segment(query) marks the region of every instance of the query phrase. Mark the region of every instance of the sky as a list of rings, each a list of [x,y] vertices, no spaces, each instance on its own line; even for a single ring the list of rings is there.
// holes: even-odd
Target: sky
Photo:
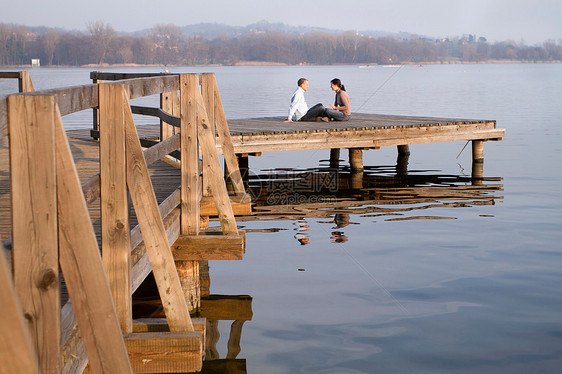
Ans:
[[[414,0],[284,0],[280,1],[266,0],[98,0],[94,2],[85,2],[78,0],[33,0],[19,1],[1,0],[10,4],[1,8],[0,23],[18,24],[28,26],[44,26],[86,31],[88,22],[101,21],[112,26],[115,30],[131,32],[150,28],[160,24],[173,24],[179,27],[203,22],[220,23],[235,26],[243,26],[264,20],[271,22],[280,22],[295,26],[310,26],[346,30],[374,30],[392,32],[405,32],[431,37],[451,37],[469,34],[486,37],[489,42],[512,40],[530,45],[539,44],[549,39],[562,39],[562,0]]]

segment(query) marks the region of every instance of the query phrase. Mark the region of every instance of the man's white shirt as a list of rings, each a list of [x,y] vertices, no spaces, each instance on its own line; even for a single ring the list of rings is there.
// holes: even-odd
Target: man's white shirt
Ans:
[[[306,103],[304,95],[304,90],[300,87],[298,87],[293,94],[289,110],[288,119],[292,120],[294,116],[297,121],[307,113],[308,109],[307,103]]]

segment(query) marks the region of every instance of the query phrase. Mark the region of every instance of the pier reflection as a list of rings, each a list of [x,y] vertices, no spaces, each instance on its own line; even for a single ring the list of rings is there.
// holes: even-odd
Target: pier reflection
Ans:
[[[240,221],[257,220],[294,220],[298,230],[306,225],[304,219],[317,218],[327,218],[334,221],[332,242],[344,242],[347,238],[339,237],[342,228],[350,224],[350,215],[369,216],[401,216],[397,218],[387,218],[387,220],[430,219],[455,218],[428,214],[414,216],[418,211],[442,207],[463,207],[479,205],[493,205],[504,197],[499,194],[503,191],[502,177],[485,177],[480,173],[476,176],[446,174],[431,170],[407,170],[408,159],[407,155],[400,155],[395,166],[365,166],[362,171],[352,170],[347,167],[334,168],[290,169],[286,168],[266,170],[257,175],[251,175],[247,181],[249,190],[253,197],[253,216],[240,217]],[[294,236],[303,239],[306,235],[306,231],[300,229],[302,234]]]
[[[402,156],[394,166],[364,166],[363,171],[352,171],[349,167],[301,169],[284,168],[264,171],[257,175],[250,174],[247,181],[249,191],[253,198],[253,215],[236,217],[238,222],[257,220],[288,220],[293,222],[293,235],[297,245],[312,244],[310,230],[314,219],[319,219],[317,223],[326,224],[330,242],[336,244],[352,244],[351,226],[366,222],[360,217],[375,217],[389,221],[398,221],[420,219],[450,219],[455,217],[443,216],[443,208],[457,208],[495,204],[502,199],[501,193],[503,189],[502,178],[448,174],[433,170],[407,170],[407,156]],[[206,318],[206,345],[202,373],[246,373],[246,359],[240,356],[244,323],[253,319],[252,297],[247,295],[211,295],[209,268],[208,262],[202,260],[199,264],[200,307],[193,316]],[[148,305],[148,309],[143,310],[144,301],[138,299],[135,308],[135,318],[150,317],[163,317],[161,306]],[[279,228],[255,228],[247,227],[245,232],[279,232]],[[227,346],[222,355],[217,348]]]
[[[217,295],[210,292],[211,281],[208,261],[201,261],[199,271],[200,275],[201,303],[201,307],[197,314],[201,317],[205,317],[207,322],[205,356],[202,372],[208,374],[215,373],[246,374],[246,360],[238,357],[241,350],[240,344],[242,333],[242,328],[245,322],[251,320],[253,316],[252,305],[252,297],[247,295]],[[221,321],[231,321],[230,332],[227,343],[227,352],[225,357],[220,358],[217,344],[220,340],[219,323]]]
[[[248,295],[225,295],[211,294],[211,280],[209,268],[209,261],[199,261],[198,271],[199,277],[200,307],[190,312],[194,321],[198,321],[200,316],[206,320],[205,354],[201,374],[247,374],[246,359],[238,357],[241,351],[242,328],[245,322],[251,320],[253,316],[252,305],[253,298]],[[160,298],[157,293],[154,279],[151,274],[133,296],[133,315],[135,319],[142,321],[148,318],[153,321],[161,319],[165,322],[165,315]],[[221,358],[217,346],[221,340],[221,335],[219,331],[219,323],[230,323],[230,329],[226,344],[227,351],[225,356]]]

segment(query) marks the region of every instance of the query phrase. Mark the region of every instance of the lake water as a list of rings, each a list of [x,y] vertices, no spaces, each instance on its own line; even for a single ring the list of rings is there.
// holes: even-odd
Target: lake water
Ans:
[[[459,192],[472,188],[470,179],[471,163],[470,146],[457,158],[465,142],[440,143],[410,146],[407,177],[396,178],[396,148],[390,147],[363,152],[369,185],[355,193],[381,196],[391,193],[390,187],[413,187],[424,199],[394,202],[380,198],[376,204],[353,204],[348,226],[334,223],[336,209],[322,215],[308,209],[287,219],[238,222],[248,230],[244,261],[210,262],[211,294],[252,296],[253,317],[242,326],[239,359],[244,359],[249,373],[560,373],[562,363],[562,64],[515,64],[511,65],[458,65],[406,66],[398,68],[342,66],[172,68],[172,72],[215,72],[227,118],[286,115],[289,98],[300,76],[309,78],[308,104],[332,102],[329,80],[337,76],[343,81],[352,100],[352,111],[375,113],[485,119],[496,119],[498,127],[507,129],[503,141],[484,143],[484,180],[478,197],[459,197]],[[267,153],[249,160],[252,173],[267,177],[273,169],[288,174],[325,167],[328,151]],[[36,89],[88,84],[90,69],[40,69],[30,71]],[[220,358],[226,358],[231,322],[220,321],[217,347]],[[92,114],[80,113],[65,119],[67,128],[88,126]],[[0,81],[0,93],[18,90],[15,82]],[[111,71],[162,71],[157,68],[111,69]],[[301,245],[303,236],[309,244]]]

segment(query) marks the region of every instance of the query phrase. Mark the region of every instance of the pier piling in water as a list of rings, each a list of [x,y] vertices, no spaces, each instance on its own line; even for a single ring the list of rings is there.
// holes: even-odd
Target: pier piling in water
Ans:
[[[363,158],[362,160],[363,153],[362,149],[358,148],[350,148],[349,151],[349,160],[350,166],[352,171],[359,171],[363,170],[364,166],[363,165]]]
[[[329,167],[333,169],[335,169],[339,168],[340,156],[340,148],[331,148],[330,151]]]

